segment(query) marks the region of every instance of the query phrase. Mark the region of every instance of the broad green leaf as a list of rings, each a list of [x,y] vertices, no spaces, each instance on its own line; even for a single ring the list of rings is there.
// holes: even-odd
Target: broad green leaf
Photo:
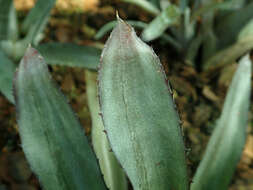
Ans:
[[[100,54],[101,54],[101,50],[97,48],[89,46],[83,46],[67,43],[44,43],[46,44],[42,44],[37,47],[38,49],[44,57],[47,63],[50,64],[55,65],[59,65],[75,67],[80,67],[89,69],[96,70],[98,66]]]
[[[231,64],[232,63],[241,56],[252,49],[253,49],[253,37],[251,36],[246,36],[245,38],[241,39],[235,44],[219,52],[210,58],[208,59],[206,63],[204,63],[204,70],[207,70],[221,67],[227,64]]]
[[[187,189],[188,183],[184,151],[184,146],[179,122],[179,118],[174,105],[162,66],[158,58],[150,47],[141,41],[136,35],[132,27],[118,18],[118,23],[116,27],[112,32],[110,37],[106,44],[102,54],[98,80],[99,80],[99,96],[102,116],[104,124],[112,149],[122,166],[125,170],[135,190],[162,190],[175,189],[180,190]]]
[[[94,153],[92,151],[81,127],[70,107],[67,103],[65,97],[59,92],[58,88],[52,80],[44,60],[34,48],[28,48],[25,55],[21,61],[17,74],[14,81],[15,102],[17,107],[17,114],[19,130],[23,149],[32,169],[37,175],[45,190],[68,190],[72,189],[79,190],[89,189],[103,190],[105,188]]]
[[[0,0],[0,40],[8,40],[6,39],[16,40],[17,36],[17,23],[15,12],[15,10],[13,6],[13,1],[11,0]]]
[[[253,1],[246,6],[238,10],[233,11],[231,14],[229,14],[222,19],[220,19],[217,21],[218,23],[216,27],[215,27],[217,35],[219,39],[219,48],[221,49],[225,48],[230,45],[231,45],[236,41],[240,31],[253,17]]]
[[[172,4],[171,5],[166,8],[166,9],[162,11],[160,15],[159,15],[146,27],[142,33],[142,39],[145,41],[150,41],[155,39],[159,37],[164,33],[167,28],[174,25],[178,25],[180,22],[180,18],[181,14],[180,13],[180,9],[176,6]]]
[[[158,15],[160,12],[160,10],[155,6],[153,4],[146,0],[121,0],[121,1],[129,3],[134,4],[140,7],[146,11],[154,15]]]
[[[12,82],[15,70],[15,66],[13,62],[10,60],[8,58],[1,50],[0,53],[0,88],[1,94],[2,92],[11,103],[14,103],[14,100],[12,92]]]
[[[89,109],[91,113],[92,123],[92,141],[93,147],[99,162],[102,173],[104,177],[105,182],[107,186],[110,190],[127,190],[127,182],[126,177],[123,170],[119,164],[114,154],[111,150],[102,121],[101,117],[99,114],[99,104],[97,94],[97,74],[93,72],[87,70],[85,73],[87,92],[88,103]]]
[[[221,189],[219,190],[227,189],[230,181],[241,155],[244,145],[246,137],[246,133],[248,114],[250,102],[251,70],[251,63],[248,55],[241,59],[240,63],[228,91],[221,116],[207,146],[207,149],[201,162],[193,179],[193,183],[191,185],[191,190],[206,190]]]
[[[22,26],[22,31],[26,33],[27,33],[26,39],[28,43],[34,43],[36,46],[38,43],[41,39],[41,34],[46,25],[47,22],[50,15],[51,9],[52,9],[54,5],[56,0],[38,0],[35,5],[34,7],[29,13],[24,22]]]

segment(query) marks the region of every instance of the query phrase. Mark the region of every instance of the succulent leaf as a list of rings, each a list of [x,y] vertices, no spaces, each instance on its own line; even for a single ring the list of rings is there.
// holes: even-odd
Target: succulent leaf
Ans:
[[[38,176],[40,181],[45,189],[50,190],[68,190],[73,189],[80,190],[87,189],[101,190],[105,188],[95,156],[91,149],[80,125],[70,107],[67,103],[64,96],[61,94],[52,80],[44,60],[35,49],[29,47],[19,66],[14,82],[15,101],[17,108],[18,123],[23,149],[32,169]]]
[[[82,46],[74,44],[68,43],[46,43],[38,46],[37,48],[41,53],[44,56],[45,60],[48,64],[55,65],[59,65],[75,67],[80,67],[93,70],[97,70],[99,59],[101,52],[101,50],[97,48],[89,46]]]
[[[247,55],[241,59],[241,60],[228,91],[221,116],[209,141],[206,151],[202,160],[193,179],[193,183],[191,185],[191,190],[200,190],[227,189],[230,181],[241,155],[244,145],[246,137],[246,133],[248,114],[250,102],[251,72],[251,62],[248,55]]]
[[[150,47],[141,41],[136,35],[132,27],[120,19],[118,19],[118,24],[112,32],[106,44],[101,57],[101,63],[99,73],[99,97],[102,115],[104,124],[112,149],[131,181],[135,190],[161,190],[176,189],[180,190],[187,189],[188,183],[184,151],[184,146],[179,122],[179,118],[174,105],[162,66],[158,58]]]
[[[101,171],[104,177],[105,182],[109,190],[127,190],[127,182],[125,174],[122,168],[119,164],[114,154],[111,150],[102,121],[102,120],[99,114],[99,105],[97,93],[97,73],[87,70],[85,73],[87,92],[88,103],[89,109],[91,113],[92,123],[92,141],[93,147],[100,164]]]

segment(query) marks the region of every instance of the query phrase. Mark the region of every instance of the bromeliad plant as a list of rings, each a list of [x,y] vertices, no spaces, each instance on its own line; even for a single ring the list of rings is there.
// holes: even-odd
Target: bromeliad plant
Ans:
[[[16,68],[16,64],[23,56],[28,45],[31,44],[39,49],[49,64],[81,67],[93,70],[97,69],[99,57],[101,50],[97,48],[88,46],[83,46],[67,43],[45,43],[39,46],[39,42],[43,39],[43,31],[50,16],[50,12],[54,5],[56,0],[38,0],[33,9],[29,13],[20,27],[16,15],[16,11],[13,5],[13,0],[0,0],[0,93],[4,94],[10,102],[14,103],[14,99],[12,95],[12,79]]]
[[[98,163],[78,122],[66,101],[51,78],[44,60],[36,50],[30,47],[27,51],[21,62],[14,81],[15,102],[17,109],[18,123],[24,152],[33,170],[37,175],[44,189],[51,190],[87,189],[92,190],[100,190],[108,188],[114,190],[123,190],[127,189],[126,179],[122,167],[129,178],[134,190],[166,190],[170,189],[179,190],[227,189],[237,163],[240,158],[245,141],[250,92],[251,62],[248,54],[241,59],[225,100],[224,107],[220,118],[208,144],[206,152],[191,183],[188,178],[182,131],[180,127],[180,121],[174,105],[169,84],[160,61],[151,48],[139,39],[130,25],[118,18],[117,24],[106,44],[101,57],[98,79],[98,97],[97,99],[96,74],[89,71],[86,72],[88,103],[91,109],[93,126],[92,137],[94,148],[98,158]],[[104,177],[105,185],[99,170],[99,164]]]

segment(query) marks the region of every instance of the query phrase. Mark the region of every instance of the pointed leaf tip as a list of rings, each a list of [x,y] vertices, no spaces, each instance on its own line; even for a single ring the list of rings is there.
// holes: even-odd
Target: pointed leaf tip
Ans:
[[[94,154],[85,136],[82,128],[71,108],[67,103],[65,98],[58,89],[59,88],[52,79],[44,60],[34,48],[29,47],[26,52],[25,56],[22,60],[14,82],[15,95],[19,130],[23,149],[32,169],[39,179],[44,189],[51,190],[86,189],[106,189]]]
[[[129,177],[134,189],[160,190],[175,189],[179,189],[183,190],[188,189],[188,183],[184,151],[184,146],[179,123],[179,118],[174,107],[173,101],[167,86],[163,68],[158,58],[150,47],[139,39],[130,25],[119,19],[117,24],[106,43],[101,59],[98,81],[99,81],[99,97],[101,112],[103,115],[104,126],[111,144],[112,149],[124,169]],[[155,146],[158,148],[150,149],[151,146]]]
[[[31,47],[31,45],[29,45],[26,51],[24,56],[23,57],[21,61],[21,66],[19,67],[22,67],[27,68],[27,64],[29,64],[29,60],[34,59],[32,60],[41,58],[40,54],[39,53],[36,49]],[[30,63],[33,63],[31,60]]]

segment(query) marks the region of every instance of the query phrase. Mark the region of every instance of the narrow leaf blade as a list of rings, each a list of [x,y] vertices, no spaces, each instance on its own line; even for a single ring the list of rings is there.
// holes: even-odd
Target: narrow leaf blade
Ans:
[[[38,176],[40,181],[46,190],[51,190],[87,189],[105,189],[96,160],[95,156],[91,149],[80,125],[71,109],[63,96],[52,81],[43,58],[38,53],[35,49],[29,47],[26,53],[20,64],[14,83],[15,97],[18,114],[18,123],[23,149],[30,164],[33,170]]]
[[[16,67],[15,67],[14,63],[10,60],[8,58],[1,50],[0,53],[0,88],[1,94],[2,92],[11,103],[14,103],[14,99],[12,91],[12,82],[15,70]]]
[[[99,96],[104,125],[112,148],[116,156],[129,177],[135,189],[157,190],[178,189],[187,189],[188,184],[184,151],[184,147],[179,123],[179,119],[174,107],[173,101],[166,83],[165,75],[159,60],[150,47],[141,41],[136,35],[132,27],[119,19],[117,25],[106,44],[102,54],[99,75]]]
[[[86,82],[88,103],[89,109],[91,113],[92,123],[92,142],[94,150],[99,161],[100,167],[104,177],[105,182],[109,190],[127,190],[127,182],[125,174],[122,168],[119,164],[114,154],[111,150],[102,121],[102,120],[99,114],[99,104],[97,94],[97,73],[87,70],[85,73]]]
[[[0,40],[6,40],[8,36],[8,32],[9,18],[10,13],[12,8],[11,9],[12,5],[12,0],[0,0]]]
[[[248,55],[241,59],[240,63],[233,79],[226,97],[222,113],[217,125],[209,141],[206,152],[199,166],[195,175],[191,186],[191,190],[200,190],[204,189],[208,190],[217,189],[227,189],[230,181],[241,155],[246,137],[246,133],[248,114],[250,102],[250,96],[251,62]]]
[[[35,5],[33,9],[30,11],[23,24],[22,27],[23,32],[27,33],[26,39],[27,43],[34,43],[36,46],[38,42],[39,42],[41,38],[40,36],[45,27],[47,22],[50,15],[51,9],[52,9],[54,5],[56,0],[38,0]]]
[[[73,44],[67,43],[47,43],[40,45],[37,47],[44,57],[47,63],[53,65],[59,65],[75,67],[80,67],[93,70],[97,70],[99,59],[101,52],[101,50],[97,48],[89,46],[81,46]]]

